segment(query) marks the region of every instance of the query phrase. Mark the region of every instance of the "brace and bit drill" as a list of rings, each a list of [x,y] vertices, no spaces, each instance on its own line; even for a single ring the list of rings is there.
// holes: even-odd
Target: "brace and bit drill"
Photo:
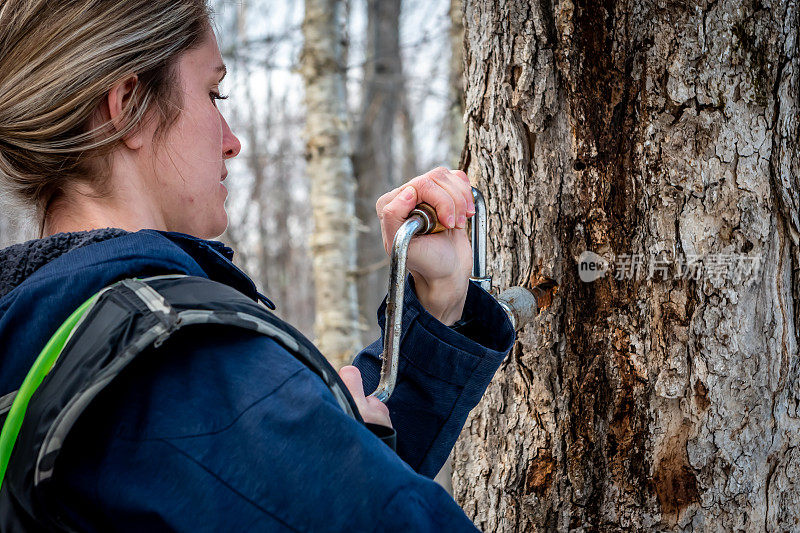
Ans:
[[[391,256],[390,279],[386,310],[386,328],[382,358],[381,377],[377,389],[371,394],[384,403],[388,400],[394,389],[397,377],[403,309],[403,297],[407,272],[406,265],[409,245],[413,236],[437,233],[446,229],[439,221],[434,208],[428,204],[422,203],[417,206],[398,230],[394,238]],[[534,318],[540,310],[549,306],[558,289],[558,284],[550,278],[541,277],[531,289],[519,286],[508,288],[495,298],[505,311],[517,331]],[[473,268],[470,280],[476,282],[487,292],[491,292],[491,278],[486,275],[487,214],[484,198],[477,189],[471,188],[476,212],[472,218],[470,227],[473,256]]]

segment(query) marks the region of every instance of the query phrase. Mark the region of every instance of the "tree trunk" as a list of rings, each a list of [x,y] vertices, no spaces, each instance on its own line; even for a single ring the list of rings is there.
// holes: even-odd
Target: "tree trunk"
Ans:
[[[407,78],[403,75],[401,87],[399,118],[402,141],[402,179],[407,180],[420,174],[420,170],[417,157],[417,144],[414,129],[415,123],[409,91],[405,82]]]
[[[460,160],[464,145],[465,132],[464,121],[464,32],[463,18],[464,0],[450,0],[449,11],[450,28],[449,35],[451,55],[449,73],[449,104],[448,121],[450,157],[452,168],[460,168]]]
[[[797,348],[800,288],[800,226],[797,7],[796,1],[716,0],[698,3],[608,0],[465,0],[467,136],[465,158],[470,176],[485,193],[490,215],[490,264],[496,287],[525,284],[543,273],[561,283],[555,303],[519,334],[519,341],[467,423],[456,449],[455,495],[477,526],[487,531],[798,530],[800,522],[800,386]],[[578,272],[579,257],[588,249],[611,262],[607,274],[592,282]]]
[[[353,160],[357,186],[356,214],[361,223],[358,239],[358,266],[357,278],[360,310],[368,339],[379,335],[374,313],[386,292],[389,274],[389,262],[382,243],[381,232],[375,210],[375,204],[379,196],[400,184],[399,168],[395,154],[395,132],[402,94],[403,81],[399,44],[399,23],[401,0],[367,0],[367,40],[362,87],[361,109],[356,130]]]
[[[315,329],[317,346],[336,367],[349,362],[360,346],[356,286],[351,274],[355,266],[355,225],[354,200],[355,185],[350,157],[346,104],[343,20],[343,3],[336,0],[305,0],[306,11],[303,28],[305,42],[301,60],[301,69],[306,89],[306,143],[307,170],[311,183],[311,199],[314,223],[311,245],[313,261],[316,309]]]

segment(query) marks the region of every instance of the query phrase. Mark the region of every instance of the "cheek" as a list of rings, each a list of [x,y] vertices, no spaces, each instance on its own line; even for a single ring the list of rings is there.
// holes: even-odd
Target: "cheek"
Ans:
[[[195,128],[198,133],[202,132],[204,138],[204,142],[209,144],[221,145],[222,141],[222,121],[220,111],[215,107],[211,106],[203,111],[202,115],[199,116]]]
[[[221,169],[214,163],[222,163],[223,159],[222,134],[217,122],[212,121],[206,121],[203,127],[196,130],[193,140],[193,144],[190,148],[195,156],[193,164],[198,170],[206,174],[216,172],[220,174],[217,178],[221,177]]]
[[[176,157],[192,166],[201,167],[211,159],[220,159],[222,152],[222,126],[221,117],[217,109],[209,104],[193,101],[194,110],[185,110],[177,123],[173,125],[172,147]],[[198,109],[201,104],[205,107]]]

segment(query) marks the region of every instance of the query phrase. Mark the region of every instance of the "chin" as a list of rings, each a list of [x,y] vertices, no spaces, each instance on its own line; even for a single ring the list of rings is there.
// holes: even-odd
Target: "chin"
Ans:
[[[214,224],[214,226],[210,228],[206,235],[201,236],[202,238],[207,239],[215,239],[219,237],[226,231],[228,224],[228,219],[227,214],[223,209],[223,216],[219,218],[218,222]]]
[[[222,235],[227,228],[228,222],[227,214],[223,209],[221,213],[201,219],[199,218],[192,221],[193,223],[183,230],[175,230],[180,232],[189,234],[202,239],[215,239]]]

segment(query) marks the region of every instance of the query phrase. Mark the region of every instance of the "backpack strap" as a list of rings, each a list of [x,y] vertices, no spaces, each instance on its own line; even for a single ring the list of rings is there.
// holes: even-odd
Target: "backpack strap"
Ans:
[[[47,343],[26,376],[19,390],[6,395],[2,399],[3,407],[7,406],[0,413],[6,416],[0,434],[0,488],[1,488],[10,457],[24,418],[29,401],[58,359],[71,334],[98,297],[99,293],[94,295],[69,316]]]
[[[79,419],[100,393],[112,385],[121,372],[143,353],[151,353],[178,330],[193,325],[216,324],[261,334],[277,342],[323,380],[344,412],[358,421],[363,421],[348,390],[333,367],[305,337],[265,308],[232,287],[200,277],[172,275],[139,280],[127,279],[111,285],[88,300],[59,329],[42,352],[18,392],[0,398],[0,408],[11,402],[2,431],[2,455],[5,459],[5,478],[0,478],[0,519],[5,524],[16,512],[24,515],[20,520],[34,520],[53,527],[66,528],[65,520],[51,515],[53,507],[48,504],[47,488],[53,476],[56,460],[68,435]]]

